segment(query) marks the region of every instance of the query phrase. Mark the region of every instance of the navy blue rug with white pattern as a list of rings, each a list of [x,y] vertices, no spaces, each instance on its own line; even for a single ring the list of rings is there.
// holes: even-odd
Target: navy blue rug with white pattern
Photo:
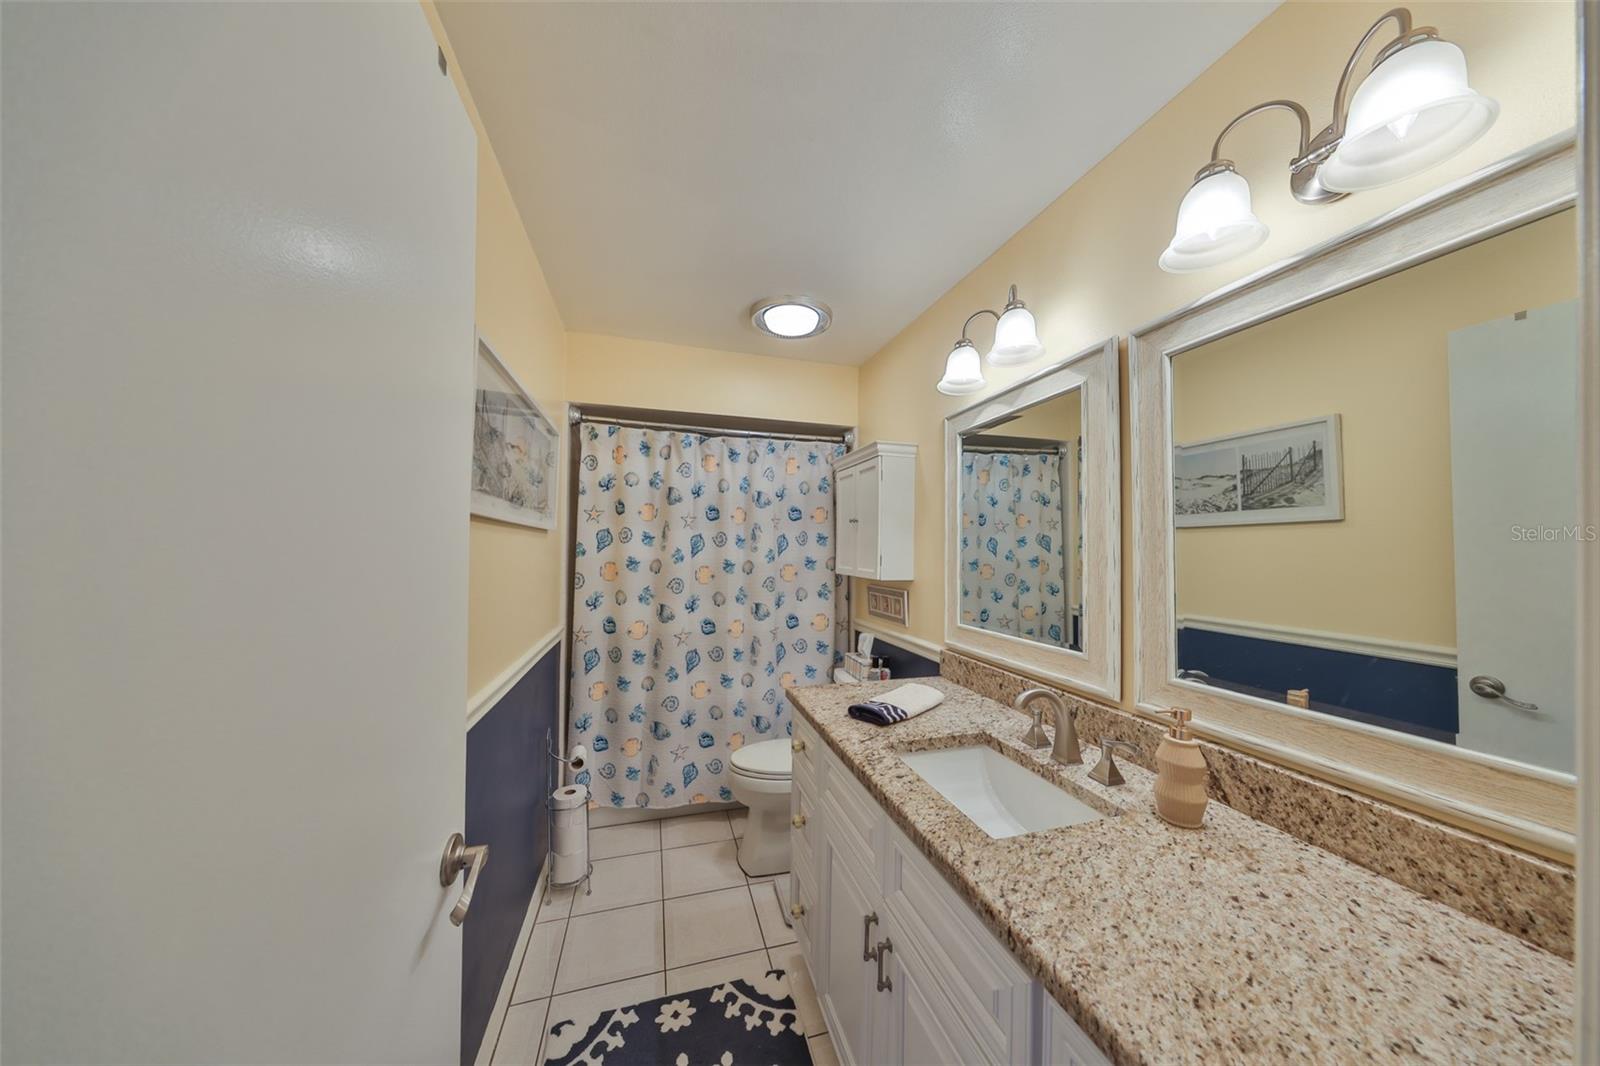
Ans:
[[[811,1061],[784,970],[773,969],[753,983],[734,979],[708,988],[661,997],[630,1006],[606,1010],[587,1027],[571,1021],[553,1021],[549,1027],[545,1047],[545,1066],[775,1066],[805,1066]]]

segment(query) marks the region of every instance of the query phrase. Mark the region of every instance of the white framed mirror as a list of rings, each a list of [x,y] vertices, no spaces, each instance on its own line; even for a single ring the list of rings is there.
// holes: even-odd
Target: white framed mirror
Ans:
[[[1118,341],[1112,337],[945,418],[946,525],[945,644],[952,649],[1113,700],[1121,699]]]
[[[1577,559],[1584,528],[1577,524],[1578,356],[1575,152],[1569,137],[1538,146],[1156,322],[1130,338],[1135,530],[1137,704],[1142,711],[1190,707],[1199,733],[1469,828],[1570,861],[1574,842]]]

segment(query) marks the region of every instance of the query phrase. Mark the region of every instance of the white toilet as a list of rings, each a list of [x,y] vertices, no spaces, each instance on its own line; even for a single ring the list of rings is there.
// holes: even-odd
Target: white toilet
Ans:
[[[789,831],[790,827],[791,741],[786,737],[745,746],[732,753],[730,782],[733,797],[748,808],[748,821],[737,851],[738,860],[745,873],[754,876],[782,873],[790,869]]]

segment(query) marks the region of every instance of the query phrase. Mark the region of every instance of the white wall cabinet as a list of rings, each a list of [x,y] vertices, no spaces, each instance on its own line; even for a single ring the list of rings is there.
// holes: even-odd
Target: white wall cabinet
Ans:
[[[796,921],[797,933],[841,1062],[877,1066],[933,1066],[937,1064],[1014,1063],[1032,1066],[1103,1066],[1109,1061],[977,918],[965,902],[898,829],[853,776],[802,720],[796,720],[793,807],[798,825],[790,837],[795,855],[792,898],[806,901]]]
[[[846,455],[835,466],[836,532],[835,566],[839,575],[887,580],[911,580],[914,576],[915,483],[916,445],[877,441]]]

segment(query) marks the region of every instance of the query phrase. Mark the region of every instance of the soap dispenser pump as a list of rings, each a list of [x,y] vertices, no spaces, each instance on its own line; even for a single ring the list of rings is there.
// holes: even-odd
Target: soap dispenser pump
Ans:
[[[1183,708],[1174,708],[1169,712],[1173,721],[1156,752],[1157,776],[1154,790],[1157,814],[1169,823],[1186,828],[1197,828],[1202,825],[1208,801],[1206,786],[1208,772],[1204,756],[1188,727],[1193,713]]]

